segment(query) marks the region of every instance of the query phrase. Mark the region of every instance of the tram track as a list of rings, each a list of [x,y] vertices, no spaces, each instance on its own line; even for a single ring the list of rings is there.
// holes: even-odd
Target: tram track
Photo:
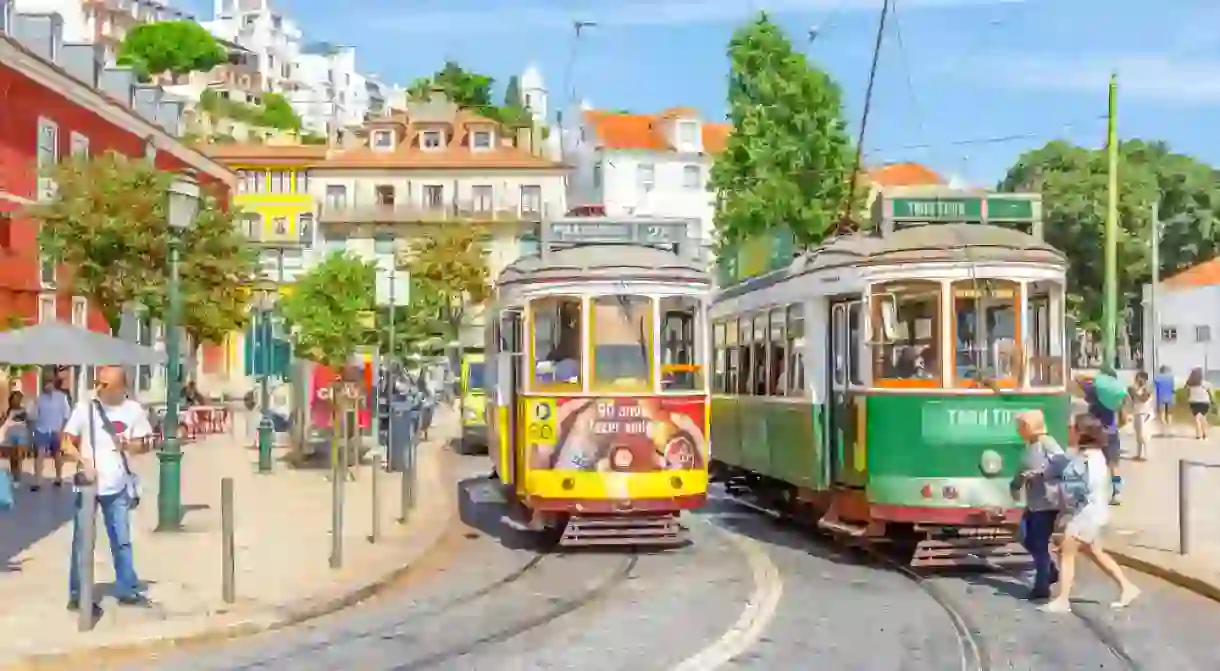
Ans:
[[[861,544],[842,544],[816,529],[810,529],[783,512],[763,506],[749,499],[725,493],[724,498],[734,504],[771,518],[777,522],[790,525],[803,531],[813,531],[805,536],[812,542],[836,551],[855,549],[868,557],[870,561],[908,579],[937,604],[947,616],[954,630],[961,651],[961,671],[991,671],[994,667],[987,638],[969,609],[931,580],[934,576],[905,565],[900,558],[889,555],[879,548]],[[1136,662],[1126,650],[1118,633],[1105,623],[1073,606],[1071,613],[1125,670],[1142,671],[1142,666]]]

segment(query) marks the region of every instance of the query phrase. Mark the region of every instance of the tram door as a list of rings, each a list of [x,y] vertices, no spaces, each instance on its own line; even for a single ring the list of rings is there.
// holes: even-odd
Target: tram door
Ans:
[[[519,455],[523,447],[519,442],[518,430],[521,425],[521,407],[519,402],[523,377],[522,367],[524,363],[521,312],[508,311],[501,314],[499,326],[500,340],[498,357],[496,413],[497,435],[499,456],[497,460],[498,471],[502,482],[514,488],[523,481],[523,464]]]
[[[831,486],[842,481],[846,446],[850,444],[850,434],[852,427],[852,417],[848,394],[848,381],[851,351],[851,341],[849,331],[849,304],[845,303],[831,303],[831,311],[827,369],[831,373],[827,376],[829,392],[826,396],[826,410],[827,414],[824,450],[824,468],[826,472],[826,482]]]

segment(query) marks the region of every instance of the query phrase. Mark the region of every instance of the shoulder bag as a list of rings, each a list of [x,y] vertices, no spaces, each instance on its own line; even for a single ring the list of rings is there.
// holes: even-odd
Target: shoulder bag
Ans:
[[[125,451],[120,437],[100,402],[95,398],[91,403],[101,421],[104,429],[110,436],[120,457],[125,473],[125,489],[129,499],[131,508],[137,508],[141,500],[142,490],[138,476],[131,471]],[[94,412],[89,414],[91,441],[95,432],[94,425]],[[96,452],[94,448],[95,460],[96,465]]]

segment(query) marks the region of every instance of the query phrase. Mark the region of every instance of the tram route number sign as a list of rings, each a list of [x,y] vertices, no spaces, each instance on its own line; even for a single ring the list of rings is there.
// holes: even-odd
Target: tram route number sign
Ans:
[[[536,399],[529,403],[526,427],[528,441],[537,445],[554,446],[558,438],[558,425],[555,400],[550,399]]]
[[[552,223],[550,227],[551,241],[567,243],[599,243],[631,242],[650,243],[680,242],[685,238],[687,226],[684,222],[662,222],[648,223],[626,222],[578,222],[561,221]]]
[[[966,445],[992,445],[1009,443],[1019,439],[1015,423],[1015,416],[1031,408],[988,407],[946,402],[929,402],[924,406],[922,416],[922,433],[924,440],[941,444]]]

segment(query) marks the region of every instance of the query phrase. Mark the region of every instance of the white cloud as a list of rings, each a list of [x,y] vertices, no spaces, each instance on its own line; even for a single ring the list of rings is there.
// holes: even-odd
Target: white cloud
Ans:
[[[971,76],[1001,88],[1096,93],[1104,96],[1111,73],[1117,73],[1120,98],[1185,105],[1204,105],[1220,103],[1220,60],[1208,59],[1173,58],[1155,55],[1131,55],[1108,58],[1093,56],[1078,59],[1019,55],[1002,56],[988,55],[972,59]]]
[[[882,0],[632,0],[625,2],[604,2],[595,5],[562,9],[515,2],[493,9],[426,12],[412,12],[400,21],[378,22],[400,32],[433,34],[442,26],[460,26],[462,32],[518,32],[524,29],[546,29],[570,31],[574,20],[595,21],[600,26],[619,27],[721,23],[739,20],[755,12],[765,11],[776,14],[879,10]],[[958,9],[1023,3],[1028,0],[902,0],[901,9],[906,13],[923,9]]]

